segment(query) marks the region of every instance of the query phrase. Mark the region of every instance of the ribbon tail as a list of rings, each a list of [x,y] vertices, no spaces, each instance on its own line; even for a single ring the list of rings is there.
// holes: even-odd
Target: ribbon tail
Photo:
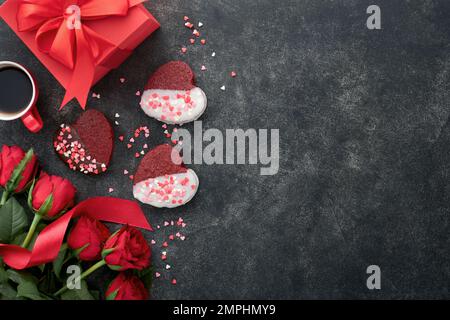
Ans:
[[[153,230],[147,221],[144,214],[138,204],[132,201],[115,198],[103,197],[96,197],[84,201],[65,214],[42,230],[37,238],[32,251],[20,247],[15,245],[0,244],[0,256],[7,265],[13,269],[20,270],[51,262],[55,260],[62,244],[71,219],[81,215],[85,215],[100,220],[114,223],[125,224],[149,230]]]
[[[92,54],[90,46],[82,29],[76,29],[76,37],[77,57],[71,80],[60,108],[60,110],[75,97],[77,99],[83,110],[85,109],[88,96],[91,87],[93,83],[95,72],[95,60]]]

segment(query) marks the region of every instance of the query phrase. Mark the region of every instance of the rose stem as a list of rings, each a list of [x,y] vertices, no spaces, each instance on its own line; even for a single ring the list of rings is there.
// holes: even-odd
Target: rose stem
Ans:
[[[101,260],[95,264],[81,274],[79,280],[80,282],[87,277],[92,273],[106,264],[105,260]],[[60,295],[66,291],[68,289],[67,284],[53,295],[57,296]]]
[[[0,206],[3,206],[6,202],[9,196],[9,193],[5,190],[2,195],[0,203]]]
[[[32,239],[38,225],[38,224],[42,218],[43,217],[35,213],[33,220],[26,237],[22,244],[23,249],[24,248],[27,248],[29,245]]]

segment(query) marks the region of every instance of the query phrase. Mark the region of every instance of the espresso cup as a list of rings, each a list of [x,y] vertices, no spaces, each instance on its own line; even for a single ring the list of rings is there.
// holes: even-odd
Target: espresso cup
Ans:
[[[43,123],[36,106],[38,98],[38,89],[36,80],[28,70],[23,66],[17,63],[10,61],[0,61],[0,120],[6,121],[15,120],[20,118],[29,131],[36,133],[42,129]]]

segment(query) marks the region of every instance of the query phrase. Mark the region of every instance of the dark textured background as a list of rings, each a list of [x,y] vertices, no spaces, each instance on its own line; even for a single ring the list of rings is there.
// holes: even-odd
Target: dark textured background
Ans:
[[[186,242],[177,241],[168,248],[170,272],[164,271],[158,244],[154,251],[154,267],[164,275],[153,284],[153,299],[298,298],[449,298],[450,268],[449,242],[450,106],[450,2],[425,0],[398,1],[314,0],[253,1],[231,0],[200,1],[158,0],[145,4],[162,24],[161,29],[143,43],[120,68],[112,72],[93,88],[102,98],[89,100],[89,107],[104,111],[112,120],[119,111],[121,125],[115,128],[116,134],[128,134],[138,125],[145,124],[152,129],[151,146],[165,141],[160,124],[144,115],[138,108],[137,90],[142,88],[151,72],[161,64],[174,59],[181,59],[190,63],[198,74],[198,82],[208,95],[209,107],[202,119],[204,128],[280,128],[280,170],[277,176],[262,177],[257,166],[193,166],[201,181],[201,188],[193,201],[180,209],[162,210],[145,207],[146,214],[154,226],[181,216],[188,222]],[[131,198],[131,182],[122,174],[123,168],[134,169],[139,161],[121,144],[117,144],[110,171],[102,177],[87,177],[71,172],[58,160],[51,147],[51,137],[59,123],[73,121],[82,112],[74,103],[57,113],[63,94],[62,88],[5,24],[0,23],[0,60],[15,60],[30,67],[39,79],[42,94],[39,103],[47,127],[37,135],[28,134],[19,121],[0,123],[0,142],[35,148],[46,170],[70,178],[79,189],[79,200],[94,195],[108,195],[108,186],[116,189],[113,195]],[[204,23],[202,31],[208,41],[205,47],[197,46],[185,55],[179,53],[180,46],[187,43],[189,32],[182,26],[184,14]],[[372,292],[366,288],[366,266],[376,264],[382,268],[382,291]],[[369,31],[366,27],[366,7],[377,3],[382,9],[382,31]],[[146,235],[160,241],[170,233],[170,227]],[[231,70],[239,72],[236,80],[228,77]],[[209,68],[204,74],[198,70],[203,63]],[[175,287],[168,282],[173,276],[179,281]],[[118,80],[122,75],[128,79],[122,86]],[[217,52],[216,58],[210,57],[212,50]],[[219,91],[224,83],[228,91]]]

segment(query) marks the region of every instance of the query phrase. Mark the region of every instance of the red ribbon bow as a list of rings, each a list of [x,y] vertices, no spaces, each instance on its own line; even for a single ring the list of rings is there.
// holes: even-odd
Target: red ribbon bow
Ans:
[[[115,46],[89,27],[83,22],[115,16],[126,16],[130,8],[145,0],[23,0],[17,13],[18,30],[22,32],[31,31],[36,31],[35,41],[39,49],[67,67],[73,70],[72,78],[66,92],[61,108],[74,98],[78,100],[84,110],[88,94],[94,80],[95,68],[108,50]]]
[[[143,213],[138,204],[132,201],[114,198],[102,197],[98,197],[83,201],[71,210],[43,229],[36,240],[32,251],[23,248],[15,245],[0,244],[0,256],[7,265],[14,269],[20,270],[51,262],[56,259],[63,241],[68,226],[71,219],[81,215],[85,215],[99,220],[128,225],[149,230],[152,230]]]

